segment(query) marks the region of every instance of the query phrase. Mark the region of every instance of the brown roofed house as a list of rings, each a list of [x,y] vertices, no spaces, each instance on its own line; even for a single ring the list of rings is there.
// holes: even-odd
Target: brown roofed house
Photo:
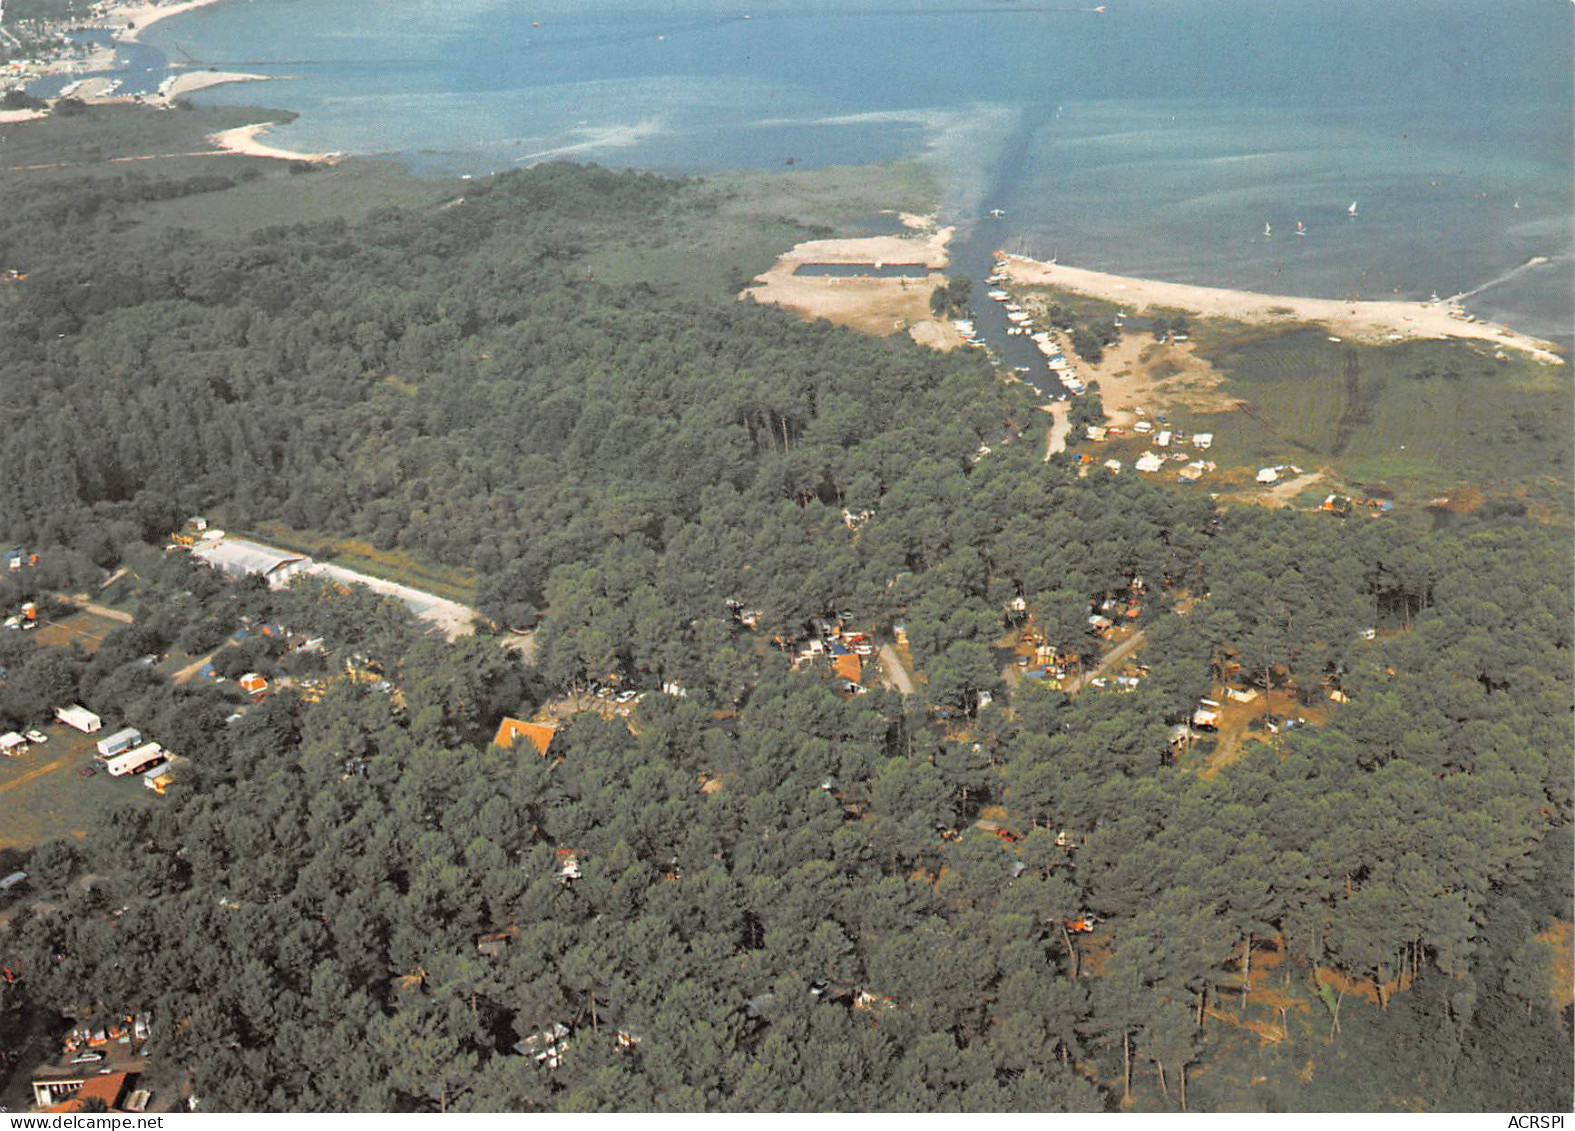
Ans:
[[[861,681],[862,669],[861,658],[856,654],[851,653],[843,655],[839,655],[833,658],[833,672],[836,677],[846,679],[852,683],[857,684]]]
[[[122,1099],[131,1074],[120,1072],[110,1074],[35,1080],[32,1085],[36,1105],[48,1113],[70,1113],[83,1111],[89,1100],[101,1100],[106,1111],[116,1111]]]
[[[505,717],[500,724],[493,741],[493,745],[506,749],[511,748],[517,739],[526,738],[540,755],[546,755],[557,728],[553,724],[534,722]]]

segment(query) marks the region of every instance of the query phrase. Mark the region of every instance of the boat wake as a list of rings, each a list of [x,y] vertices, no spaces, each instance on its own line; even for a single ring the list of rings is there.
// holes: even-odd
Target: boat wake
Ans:
[[[1447,301],[1451,303],[1460,303],[1513,280],[1528,271],[1560,261],[1575,259],[1575,254],[1566,254],[1557,257],[1535,256],[1519,266],[1474,288],[1451,296]]]

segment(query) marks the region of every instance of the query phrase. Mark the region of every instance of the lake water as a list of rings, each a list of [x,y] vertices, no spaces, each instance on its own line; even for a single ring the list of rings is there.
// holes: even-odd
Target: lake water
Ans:
[[[930,268],[917,264],[831,263],[804,263],[794,271],[795,275],[817,277],[862,278],[926,278],[933,272]]]
[[[150,28],[147,39],[171,57],[289,77],[273,84],[215,88],[196,97],[205,103],[281,105],[302,115],[272,138],[285,147],[400,156],[422,171],[481,174],[559,157],[682,172],[864,163],[921,155],[944,184],[944,218],[960,225],[959,260],[967,269],[986,247],[1005,247],[1085,267],[1205,284],[1310,295],[1421,298],[1471,291],[1541,254],[1553,261],[1483,291],[1467,305],[1481,315],[1549,336],[1574,332],[1572,10],[1567,0],[1385,0],[1380,4],[1339,0],[1111,0],[1107,9],[1016,0],[840,0],[400,0],[229,0]]]

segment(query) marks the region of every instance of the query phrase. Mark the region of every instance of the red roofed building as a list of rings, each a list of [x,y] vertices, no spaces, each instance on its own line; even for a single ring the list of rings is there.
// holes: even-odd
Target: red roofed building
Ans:
[[[856,654],[850,653],[843,655],[839,655],[833,658],[833,672],[836,677],[845,679],[856,684],[860,683],[862,672],[861,658]]]
[[[511,748],[517,739],[524,738],[542,755],[546,755],[557,728],[552,724],[534,722],[505,717],[500,724],[493,741],[495,746],[505,749]]]
[[[76,1076],[33,1080],[32,1085],[35,1105],[47,1113],[74,1113],[83,1111],[85,1104],[92,1099],[101,1100],[108,1111],[117,1110],[125,1093],[131,1074],[120,1072],[102,1075]]]

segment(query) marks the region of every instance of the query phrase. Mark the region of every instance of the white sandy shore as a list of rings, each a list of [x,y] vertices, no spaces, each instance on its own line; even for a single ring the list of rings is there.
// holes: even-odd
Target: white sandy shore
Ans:
[[[179,2],[162,4],[150,2],[113,4],[104,11],[101,18],[103,25],[115,29],[116,38],[129,42],[137,41],[142,33],[161,20],[219,2],[219,0],[179,0]]]
[[[264,122],[247,125],[208,135],[207,140],[222,151],[250,156],[317,163],[331,163],[339,159],[339,154],[316,154],[299,152],[268,145],[260,139],[276,123]]]
[[[46,111],[40,110],[20,109],[22,110],[0,110],[0,125],[18,123],[45,117]]]
[[[157,96],[151,96],[146,100],[170,103],[185,95],[227,83],[262,81],[269,81],[273,76],[241,72],[205,71],[185,71],[166,79],[160,86]]]
[[[1546,363],[1562,364],[1564,360],[1553,344],[1521,334],[1501,326],[1455,318],[1445,304],[1394,301],[1351,301],[1261,294],[1136,278],[1047,263],[1008,254],[1002,257],[1007,274],[1020,285],[1046,285],[1120,304],[1134,314],[1150,307],[1177,309],[1204,317],[1224,318],[1249,323],[1318,323],[1341,335],[1368,342],[1407,339],[1471,339],[1527,353]]]

